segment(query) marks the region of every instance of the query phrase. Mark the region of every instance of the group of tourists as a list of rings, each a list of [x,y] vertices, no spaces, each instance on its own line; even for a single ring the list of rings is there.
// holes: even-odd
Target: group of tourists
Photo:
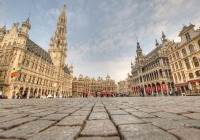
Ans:
[[[166,96],[177,96],[181,95],[181,91],[176,90],[178,91],[171,91],[167,92],[166,90],[164,91],[163,91],[163,95]],[[156,97],[158,93],[159,94],[162,94],[162,93],[151,92],[147,90],[146,92],[146,96],[152,96]],[[140,90],[140,96],[144,97],[145,95],[144,89],[142,87]]]
[[[26,93],[25,90],[23,94],[17,93],[14,92],[13,95],[13,97],[11,98],[16,99],[26,99],[27,97],[27,91]]]

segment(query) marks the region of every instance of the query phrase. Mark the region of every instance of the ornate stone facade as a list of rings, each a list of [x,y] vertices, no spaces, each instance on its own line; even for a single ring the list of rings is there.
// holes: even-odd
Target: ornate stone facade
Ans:
[[[96,92],[97,92],[99,95],[101,91],[102,92],[105,94],[107,92],[112,93],[116,93],[117,87],[114,80],[110,79],[110,78],[109,74],[106,78],[106,80],[103,80],[103,78],[99,77],[96,79],[94,77],[90,78],[88,76],[84,77],[83,76],[81,73],[77,79],[76,76],[73,80],[73,84],[72,86],[73,92],[72,90],[73,96],[74,97],[82,97],[83,93],[84,92],[88,92],[90,96],[95,96]]]
[[[181,38],[181,42],[175,44],[169,47],[169,54],[168,52],[169,61],[171,68],[174,81],[177,89],[182,91],[183,92],[187,91],[188,90],[192,90],[196,91],[200,89],[200,29],[195,30],[194,28],[195,26],[191,24],[188,26],[184,26],[182,30],[179,34]]]
[[[72,96],[73,66],[69,67],[65,63],[67,55],[66,56],[67,47],[66,32],[67,34],[66,19],[66,6],[65,4],[60,15],[57,23],[57,27],[55,35],[51,38],[49,51],[47,52],[44,50],[30,39],[28,33],[31,28],[30,22],[29,18],[23,23],[21,28],[19,28],[19,23],[14,23],[10,30],[6,30],[6,26],[0,29],[0,90],[2,90],[4,95],[11,99],[14,93],[21,95],[26,95],[27,98],[34,96],[39,96],[46,95],[50,94],[54,96],[64,96],[62,97]],[[11,73],[18,68],[21,70],[19,77],[11,77]]]
[[[131,87],[133,95],[140,95],[144,92],[144,95],[148,95],[153,94],[162,95],[169,92],[174,90],[174,85],[170,68],[169,61],[167,56],[168,46],[174,44],[174,42],[167,39],[164,33],[162,33],[162,42],[163,43],[159,44],[156,39],[156,47],[151,52],[146,55],[144,55],[140,46],[139,42],[137,42],[137,49],[136,51],[137,55],[134,61],[134,63],[131,62],[131,66],[132,70],[131,74],[129,77],[129,87]]]
[[[128,94],[129,92],[128,79],[127,77],[125,80],[118,82],[118,86],[119,90],[118,92],[121,94]]]

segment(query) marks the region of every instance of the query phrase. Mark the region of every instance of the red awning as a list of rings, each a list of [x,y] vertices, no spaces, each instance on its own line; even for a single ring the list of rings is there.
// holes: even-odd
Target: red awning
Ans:
[[[160,85],[157,85],[157,90],[160,91],[161,89],[160,90]]]
[[[196,82],[200,82],[200,79],[195,79],[197,80],[191,80],[188,82],[192,83]]]
[[[152,90],[155,92],[156,91],[156,87],[154,86],[152,86]]]
[[[188,86],[188,83],[184,83],[180,84],[177,84],[174,86],[179,87]]]
[[[164,84],[162,84],[162,89],[165,90],[166,90],[166,85]]]

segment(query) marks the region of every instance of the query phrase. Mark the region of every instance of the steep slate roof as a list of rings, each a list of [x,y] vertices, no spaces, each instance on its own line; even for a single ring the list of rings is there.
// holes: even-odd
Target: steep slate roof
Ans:
[[[28,51],[35,54],[37,56],[46,61],[50,63],[52,63],[52,60],[48,52],[47,52],[31,40],[29,39],[28,39],[26,44],[27,50]]]

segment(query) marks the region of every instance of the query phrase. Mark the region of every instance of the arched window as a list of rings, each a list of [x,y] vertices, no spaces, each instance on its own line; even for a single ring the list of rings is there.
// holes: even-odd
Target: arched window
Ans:
[[[195,72],[195,73],[197,77],[200,77],[200,70],[198,71]]]
[[[178,72],[178,77],[180,81],[182,79],[181,76],[180,72]]]
[[[195,67],[199,67],[199,63],[197,57],[193,57],[193,62]]]
[[[183,57],[187,55],[186,49],[182,49],[182,51]]]
[[[176,57],[179,58],[180,56],[178,50],[176,53]]]
[[[188,58],[184,60],[186,61],[185,62],[187,69],[191,69],[191,66]]]
[[[177,83],[178,78],[177,77],[176,72],[174,75],[174,81]]]
[[[173,55],[172,55],[174,60],[176,60],[176,57],[174,53]]]
[[[196,50],[194,50],[194,47],[191,43],[189,46],[190,53],[192,53]]]
[[[189,73],[190,80],[191,79],[195,78],[193,77],[195,76],[191,73]]]

